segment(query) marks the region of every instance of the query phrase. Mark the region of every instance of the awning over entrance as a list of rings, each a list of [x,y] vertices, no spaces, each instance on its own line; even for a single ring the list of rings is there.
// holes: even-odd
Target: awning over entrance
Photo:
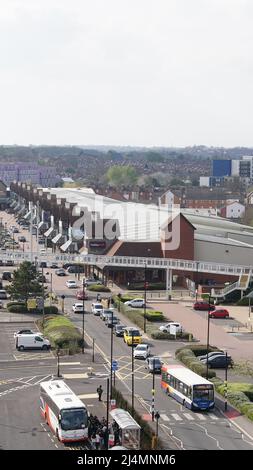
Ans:
[[[52,240],[52,241],[55,245],[56,244],[62,239],[64,238],[64,235],[61,233],[57,234]]]
[[[52,227],[50,227],[44,234],[45,237],[49,237],[54,231],[54,228]]]
[[[60,246],[60,249],[65,252],[66,251],[67,251],[69,247],[70,247],[73,242],[72,240],[67,240],[64,244]]]

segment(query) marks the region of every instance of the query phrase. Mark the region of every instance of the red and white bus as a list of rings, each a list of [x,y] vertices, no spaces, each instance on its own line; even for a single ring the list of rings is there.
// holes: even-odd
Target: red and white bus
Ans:
[[[40,383],[40,410],[41,414],[53,432],[61,442],[70,442],[88,440],[88,413],[84,404],[73,392],[66,384],[63,380],[52,380]]]

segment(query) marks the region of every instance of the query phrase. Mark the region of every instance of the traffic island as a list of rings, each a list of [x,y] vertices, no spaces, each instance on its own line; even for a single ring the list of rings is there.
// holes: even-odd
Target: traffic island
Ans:
[[[68,350],[68,353],[71,355],[78,353],[81,351],[83,343],[83,339],[79,329],[75,327],[73,323],[67,318],[63,316],[51,317],[53,316],[45,316],[44,323],[43,327],[43,321],[39,320],[37,323],[40,329],[50,341],[52,346],[56,349],[61,349]],[[83,347],[87,347],[86,342]]]

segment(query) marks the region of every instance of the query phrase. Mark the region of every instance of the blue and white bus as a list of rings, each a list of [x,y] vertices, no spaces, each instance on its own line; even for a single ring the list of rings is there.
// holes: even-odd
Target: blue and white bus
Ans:
[[[206,410],[213,409],[215,404],[214,399],[214,386],[211,382],[200,376],[184,366],[175,364],[176,365],[163,365],[161,373],[161,386],[165,393],[174,398],[179,402],[188,408],[196,411],[199,410]]]

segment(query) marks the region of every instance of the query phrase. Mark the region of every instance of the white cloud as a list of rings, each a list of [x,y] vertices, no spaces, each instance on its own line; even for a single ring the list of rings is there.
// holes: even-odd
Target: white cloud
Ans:
[[[253,3],[248,0],[74,0],[1,0],[0,17],[0,55],[1,59],[0,80],[0,143],[42,143],[158,145],[184,145],[198,143],[218,145],[253,145],[251,130],[253,51]]]

